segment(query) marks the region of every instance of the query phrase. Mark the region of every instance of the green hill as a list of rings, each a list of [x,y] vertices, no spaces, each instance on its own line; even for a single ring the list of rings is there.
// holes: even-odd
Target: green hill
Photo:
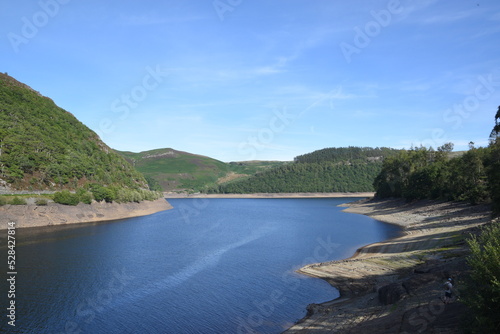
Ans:
[[[101,141],[97,135],[79,121],[70,113],[58,107],[53,101],[6,74],[0,73],[0,187],[16,190],[57,190],[66,189],[73,190],[90,184],[139,190],[148,188],[145,178],[126,161]]]
[[[256,174],[244,180],[237,180],[233,182],[213,187],[208,191],[215,193],[256,193],[260,192],[269,193],[304,192],[357,192],[374,191],[373,182],[376,176],[380,173],[384,159],[397,154],[398,150],[386,148],[371,148],[348,147],[344,148],[329,148],[296,157],[293,163],[273,168]]]
[[[338,163],[342,162],[357,163],[364,163],[368,161],[379,161],[386,157],[395,155],[399,150],[383,147],[379,148],[363,147],[357,147],[349,146],[351,147],[329,148],[322,149],[310,153],[298,156],[294,160],[295,162],[302,163],[320,163],[325,162]]]
[[[137,153],[122,151],[117,151],[139,171],[145,175],[147,179],[152,179],[159,183],[159,184],[164,191],[201,191],[213,186],[231,181],[235,179],[246,178],[254,174],[258,171],[274,167],[283,164],[284,162],[251,161],[247,162],[235,162],[227,163],[208,157],[176,150],[169,148],[163,148]]]

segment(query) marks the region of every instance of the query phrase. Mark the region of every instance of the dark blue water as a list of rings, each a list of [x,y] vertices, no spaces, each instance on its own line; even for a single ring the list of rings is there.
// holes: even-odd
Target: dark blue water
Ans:
[[[2,320],[0,331],[14,333],[280,333],[305,315],[307,304],[331,300],[338,297],[338,291],[323,281],[297,274],[293,271],[305,264],[339,259],[350,256],[359,246],[396,236],[399,231],[396,227],[378,222],[365,216],[343,213],[337,205],[354,199],[171,199],[174,209],[148,216],[107,223],[17,230],[16,328],[7,325],[7,291],[6,278],[1,283]],[[2,235],[1,253],[7,258],[4,235]],[[8,270],[3,263],[2,272],[3,278]]]

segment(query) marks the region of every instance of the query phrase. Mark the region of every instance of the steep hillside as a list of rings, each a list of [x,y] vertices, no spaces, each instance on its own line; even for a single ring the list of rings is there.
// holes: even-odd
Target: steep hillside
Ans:
[[[267,169],[284,163],[282,162],[270,162],[260,161],[238,162],[225,163],[221,161],[208,157],[176,150],[169,148],[164,148],[137,153],[117,151],[139,171],[145,175],[147,179],[152,179],[158,182],[164,191],[198,191],[212,187],[217,184],[228,182],[236,179],[248,177],[256,173],[257,171]]]
[[[90,183],[133,189],[147,189],[147,183],[143,176],[132,167],[128,162],[102,142],[96,134],[80,122],[70,113],[58,107],[53,101],[6,74],[0,73],[0,188],[17,190],[46,190],[75,189]]]

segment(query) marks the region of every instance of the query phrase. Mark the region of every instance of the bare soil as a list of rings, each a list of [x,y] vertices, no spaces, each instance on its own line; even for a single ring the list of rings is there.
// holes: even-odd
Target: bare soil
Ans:
[[[99,203],[85,204],[81,203],[76,206],[71,206],[52,203],[43,206],[33,205],[8,205],[0,206],[0,229],[8,229],[8,223],[15,222],[16,228],[46,226],[82,223],[99,222],[141,216],[147,215],[173,208],[164,198],[153,201],[145,201],[138,203]]]
[[[241,178],[249,176],[245,174],[240,174],[233,172],[229,172],[228,174],[223,177],[222,177],[217,180],[217,184],[222,184]]]

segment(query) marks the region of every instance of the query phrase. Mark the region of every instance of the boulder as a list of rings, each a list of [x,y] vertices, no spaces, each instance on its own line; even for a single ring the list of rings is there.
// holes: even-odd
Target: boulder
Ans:
[[[401,299],[406,292],[405,290],[400,283],[391,283],[382,287],[378,290],[378,297],[381,304],[388,305],[393,304]]]

